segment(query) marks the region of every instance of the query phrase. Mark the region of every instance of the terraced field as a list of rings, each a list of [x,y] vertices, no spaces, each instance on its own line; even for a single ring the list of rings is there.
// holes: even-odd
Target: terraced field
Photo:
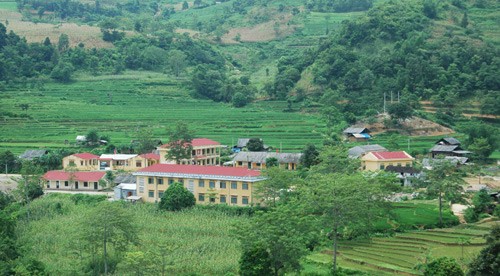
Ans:
[[[373,238],[369,240],[347,241],[340,243],[338,260],[341,267],[363,271],[370,275],[423,275],[418,266],[432,259],[444,256],[456,258],[459,263],[466,264],[475,256],[485,244],[484,236],[491,225],[470,226],[466,228],[460,227],[410,232],[397,235],[393,237],[387,237]],[[332,263],[332,252],[329,248],[308,257],[308,262],[325,266]]]
[[[152,129],[155,137],[166,140],[166,129],[180,120],[186,121],[197,137],[207,137],[229,145],[234,144],[239,137],[261,137],[268,145],[288,151],[299,151],[308,143],[320,144],[322,139],[321,133],[325,125],[318,116],[293,112],[282,112],[286,107],[286,102],[259,102],[243,108],[234,108],[229,104],[217,103],[207,100],[191,99],[185,85],[177,80],[170,80],[163,74],[136,72],[129,72],[122,76],[80,77],[77,82],[66,84],[47,83],[43,89],[27,88],[2,92],[0,103],[0,149],[8,149],[18,154],[28,148],[51,147],[51,148],[70,147],[77,135],[83,135],[91,129],[97,129],[99,133],[109,135],[113,144],[128,144],[133,139],[137,139],[146,128]],[[20,104],[29,104],[28,110],[24,111],[20,109]],[[71,143],[65,144],[65,139]]]

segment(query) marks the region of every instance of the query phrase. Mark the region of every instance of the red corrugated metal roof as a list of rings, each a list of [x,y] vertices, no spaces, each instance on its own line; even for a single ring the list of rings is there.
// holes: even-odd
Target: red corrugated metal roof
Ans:
[[[385,160],[388,159],[402,159],[413,158],[405,152],[403,151],[399,151],[397,152],[371,152],[377,159],[381,159]]]
[[[103,178],[106,173],[104,172],[74,172],[71,174],[70,172],[62,171],[49,171],[42,177],[47,180],[51,180],[68,181],[70,178],[75,181],[79,181],[96,182]]]
[[[216,145],[220,145],[220,143],[216,141],[206,138],[196,138],[192,140],[191,144],[193,147],[206,146]],[[167,148],[169,147],[169,143],[165,144],[163,144],[163,145],[159,147],[163,148]]]
[[[188,174],[211,175],[227,176],[246,177],[255,177],[260,176],[260,171],[251,170],[244,168],[227,167],[211,166],[184,165],[163,164],[156,164],[142,169],[138,172],[146,172],[169,173]]]
[[[144,154],[138,155],[143,158],[150,159],[160,160],[160,155],[158,154],[150,153],[146,153],[148,154]]]
[[[89,153],[85,152],[86,153],[79,153],[73,154],[73,156],[83,159],[99,159],[99,156]]]

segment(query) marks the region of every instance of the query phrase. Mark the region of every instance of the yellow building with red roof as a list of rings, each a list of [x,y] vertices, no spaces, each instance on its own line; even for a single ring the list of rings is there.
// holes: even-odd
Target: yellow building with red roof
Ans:
[[[183,183],[186,188],[194,194],[197,203],[203,204],[210,203],[220,203],[239,206],[246,206],[257,203],[257,199],[255,198],[254,187],[255,183],[265,179],[259,171],[251,170],[243,168],[212,166],[182,165],[170,164],[158,164],[140,170],[132,174],[136,177],[137,196],[141,197],[144,202],[159,202],[164,193],[172,183],[177,182]]]
[[[196,138],[191,141],[192,150],[190,158],[183,161],[182,164],[207,165],[218,165],[220,158],[220,150],[221,146],[220,143],[206,138]],[[169,148],[169,144],[165,144],[157,148],[159,152],[160,156],[160,163],[165,164],[175,164],[175,160],[169,160],[166,158]]]
[[[369,152],[360,158],[362,167],[363,170],[370,171],[384,170],[388,166],[397,166],[412,167],[413,165],[414,158],[410,155],[404,151],[391,152],[385,151],[387,152]]]
[[[53,190],[64,190],[87,191],[97,191],[105,188],[110,185],[104,180],[106,172],[81,172],[53,171],[49,171],[43,175],[42,178],[45,181],[44,185],[46,189]]]
[[[99,168],[99,162],[100,156],[86,152],[84,153],[78,153],[74,154],[64,157],[62,161],[63,163],[63,168],[66,169],[70,167],[76,170],[83,171],[89,171],[98,170]]]

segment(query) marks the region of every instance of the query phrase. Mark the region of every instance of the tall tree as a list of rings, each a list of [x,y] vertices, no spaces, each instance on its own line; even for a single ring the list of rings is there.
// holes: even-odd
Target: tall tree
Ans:
[[[336,145],[332,146],[327,146],[323,147],[319,155],[319,163],[316,165],[311,167],[310,170],[311,172],[322,173],[341,173],[350,174],[354,173],[359,170],[360,166],[360,161],[356,159],[349,158],[347,148],[342,145]]]
[[[449,200],[453,202],[457,202],[461,201],[463,189],[462,185],[466,183],[465,182],[460,175],[456,165],[442,158],[439,163],[437,161],[431,170],[427,170],[427,177],[428,183],[427,190],[429,194],[437,195],[439,207],[439,221],[440,227],[443,227],[443,220],[442,216],[443,208],[443,200]]]
[[[97,275],[103,273],[106,275],[110,272],[109,262],[110,258],[110,252],[114,252],[116,258],[122,252],[124,252],[128,244],[137,242],[137,230],[132,217],[120,204],[107,202],[102,202],[90,211],[86,215],[81,222],[81,239],[85,242],[84,245],[88,250],[94,261],[93,267],[97,270],[93,272]],[[93,258],[101,259],[99,261]]]
[[[296,272],[300,270],[301,266],[300,262],[301,258],[307,254],[307,246],[314,235],[311,227],[311,221],[308,215],[303,213],[295,204],[285,204],[279,206],[268,212],[259,212],[248,222],[240,226],[238,230],[239,238],[242,244],[243,254],[240,260],[240,268],[242,275],[281,275],[287,272]]]
[[[354,235],[361,234],[365,231],[369,230],[376,217],[381,213],[380,208],[384,206],[384,194],[377,184],[369,181],[360,174],[347,175],[345,174],[312,174],[306,179],[305,184],[299,191],[299,197],[303,204],[303,208],[315,215],[319,222],[318,228],[329,230],[328,237],[333,240],[333,272],[336,273],[337,269],[337,262],[338,242],[340,237],[348,237]]]
[[[175,160],[176,164],[180,164],[183,160],[191,158],[192,148],[192,144],[191,144],[193,137],[192,133],[189,129],[186,123],[180,121],[176,124],[175,128],[171,128],[167,130],[168,134],[168,151],[166,157],[167,160]]]
[[[167,62],[170,69],[174,74],[177,78],[185,68],[187,65],[187,60],[186,62],[187,56],[182,51],[174,49],[168,52]]]
[[[487,246],[483,248],[476,258],[469,264],[469,270],[467,274],[471,276],[493,275],[497,275],[500,270],[500,225],[497,224],[492,227],[490,234],[486,237],[486,241]]]
[[[258,138],[250,138],[246,146],[249,152],[250,151],[263,151],[264,149],[264,144],[262,139]]]
[[[295,186],[301,181],[297,176],[296,172],[287,170],[277,167],[272,167],[265,170],[264,175],[268,178],[264,181],[258,182],[256,183],[255,192],[258,197],[268,206],[275,207],[278,201],[286,201],[287,197],[290,192],[291,187]]]

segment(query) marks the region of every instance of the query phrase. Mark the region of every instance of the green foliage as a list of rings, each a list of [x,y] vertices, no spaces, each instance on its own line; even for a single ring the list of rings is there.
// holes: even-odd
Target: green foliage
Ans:
[[[319,163],[318,156],[319,158],[319,153],[314,144],[307,144],[304,149],[302,153],[302,155],[300,161],[301,166],[307,169]]]
[[[479,254],[469,265],[469,269],[467,275],[475,276],[484,275],[495,275],[498,273],[500,266],[500,226],[497,224],[492,227],[490,234],[486,237],[487,241],[487,247],[482,250]]]
[[[0,152],[0,171],[4,172],[5,173],[18,173],[20,168],[20,163],[16,156],[11,152],[7,150],[7,151]]]
[[[240,269],[248,275],[255,275],[255,270],[249,269],[252,267],[259,271],[271,271],[273,275],[278,275],[282,273],[299,271],[301,267],[300,260],[307,252],[306,247],[310,240],[312,234],[308,218],[292,205],[280,205],[271,211],[254,215],[248,223],[239,227],[238,232],[244,254],[240,260]],[[251,259],[249,255],[257,255],[260,259]]]
[[[189,129],[187,123],[180,121],[178,121],[174,128],[167,129],[168,137],[168,151],[166,157],[167,160],[174,160],[179,165],[183,160],[191,158],[192,148],[193,148],[191,142],[193,138],[193,134]]]
[[[347,148],[342,145],[337,145],[335,146],[327,146],[323,147],[319,155],[319,164],[312,167],[310,169],[311,172],[320,173],[338,173],[351,174],[355,173],[359,171],[360,165],[360,161],[356,159],[349,158]]]
[[[71,81],[72,74],[74,70],[74,68],[70,63],[64,62],[59,62],[54,68],[51,73],[50,77],[57,81],[65,83]]]
[[[358,11],[362,11],[367,10],[373,6],[373,0],[308,0],[306,3],[306,8],[313,11],[324,12],[343,12]]]
[[[411,117],[413,114],[413,110],[408,104],[404,103],[396,103],[389,105],[388,112],[391,117],[391,118],[399,120],[404,120]]]
[[[268,157],[270,158],[266,158],[265,163],[266,161],[266,168],[278,167],[279,166],[279,162],[277,158],[273,157]]]
[[[256,243],[250,245],[243,250],[240,261],[240,275],[245,276],[251,276],[272,275],[272,264],[270,256],[265,245]]]
[[[443,199],[453,202],[462,202],[463,193],[462,195],[463,189],[462,185],[465,183],[456,167],[453,163],[443,160],[437,164],[433,166],[432,170],[427,171],[427,180],[430,182],[427,188],[427,192],[434,195],[437,195],[439,201],[440,223],[442,226],[443,222],[442,217],[443,203]]]
[[[164,193],[159,204],[159,208],[164,210],[171,211],[179,211],[186,208],[189,208],[195,205],[196,200],[193,194],[184,187],[182,183],[172,183],[169,187]]]
[[[111,252],[118,257],[120,252],[124,252],[130,243],[137,243],[137,229],[132,218],[132,215],[117,203],[111,203],[105,201],[98,203],[96,208],[88,212],[81,222],[81,239],[85,242],[84,247],[89,254],[97,257],[91,261],[90,265],[93,269],[95,273],[102,273],[106,274],[112,270],[110,259]]]
[[[232,103],[234,107],[242,107],[246,105],[247,105],[248,101],[247,97],[242,93],[238,92],[233,96],[232,101]]]
[[[263,151],[264,149],[264,143],[262,139],[258,138],[250,138],[246,146],[249,152],[250,151],[254,152]]]
[[[277,166],[269,167],[266,162],[267,169],[263,172],[267,179],[265,181],[257,182],[255,185],[255,194],[268,206],[274,207],[278,203],[286,203],[288,200],[291,193],[290,189],[301,183],[296,172],[292,171],[285,170]]]
[[[455,259],[446,257],[442,257],[435,260],[428,264],[426,269],[424,273],[425,276],[460,276],[464,275],[464,273]]]
[[[499,142],[498,137],[499,132],[497,127],[489,125],[477,121],[473,121],[466,124],[463,124],[459,127],[461,131],[468,135],[465,144],[469,147],[471,151],[475,150],[474,155],[480,160],[485,160],[497,147]]]
[[[70,200],[76,205],[80,204],[89,205],[96,205],[97,203],[105,201],[108,197],[105,195],[90,195],[84,194],[78,193],[80,194],[74,194],[70,195]]]

